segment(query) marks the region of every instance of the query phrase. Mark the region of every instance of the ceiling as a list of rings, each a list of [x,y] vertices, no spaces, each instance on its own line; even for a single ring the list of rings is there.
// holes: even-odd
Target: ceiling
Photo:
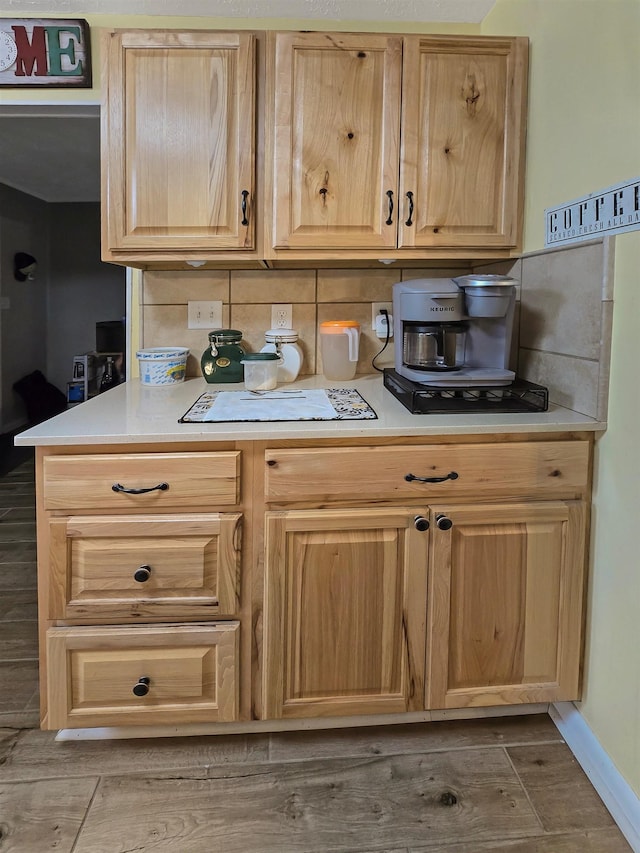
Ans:
[[[75,105],[34,106],[0,103],[0,182],[50,203],[75,202],[98,202],[100,197],[99,134],[99,106]],[[181,17],[197,16],[232,18],[295,18],[331,20],[401,22],[480,23],[495,4],[495,0],[182,0],[179,13]],[[176,0],[65,0],[65,12],[68,16],[97,14],[124,15],[153,13],[154,18],[176,14]],[[52,0],[29,0],[29,14],[51,13]]]

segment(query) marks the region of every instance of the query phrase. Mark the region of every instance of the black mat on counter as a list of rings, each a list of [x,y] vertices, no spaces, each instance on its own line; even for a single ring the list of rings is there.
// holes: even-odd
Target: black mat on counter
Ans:
[[[377,419],[377,414],[358,392],[352,388],[306,389],[277,389],[265,392],[229,391],[220,388],[209,390],[201,395],[184,415],[179,419],[179,423],[267,422],[361,420]]]

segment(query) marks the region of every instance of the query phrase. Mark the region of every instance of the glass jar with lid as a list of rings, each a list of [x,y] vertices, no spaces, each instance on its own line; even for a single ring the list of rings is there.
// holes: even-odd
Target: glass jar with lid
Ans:
[[[265,339],[266,343],[260,352],[272,352],[280,356],[282,360],[278,368],[278,382],[286,383],[294,381],[297,377],[301,368],[303,357],[302,351],[298,341],[298,332],[292,329],[278,328],[265,331]]]
[[[209,345],[202,354],[201,361],[201,367],[204,378],[209,383],[235,383],[242,382],[244,378],[244,371],[242,360],[245,356],[245,351],[241,345],[242,332],[234,329],[217,329],[208,333]]]

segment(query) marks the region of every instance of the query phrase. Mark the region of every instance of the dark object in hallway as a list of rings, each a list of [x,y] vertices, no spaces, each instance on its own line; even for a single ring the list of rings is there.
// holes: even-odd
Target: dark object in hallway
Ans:
[[[37,424],[65,410],[67,403],[65,394],[53,385],[47,381],[46,377],[40,371],[36,370],[22,378],[13,384],[13,388],[24,401],[27,411],[28,420],[30,425]]]
[[[8,473],[27,461],[32,461],[34,457],[34,447],[14,447],[14,437],[22,430],[16,430],[11,432],[0,435],[0,477]]]

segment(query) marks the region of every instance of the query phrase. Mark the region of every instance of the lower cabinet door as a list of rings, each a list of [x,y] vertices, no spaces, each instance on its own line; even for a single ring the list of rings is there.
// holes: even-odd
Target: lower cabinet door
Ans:
[[[268,512],[266,518],[266,568],[263,688],[263,717],[287,718],[405,712],[424,708],[424,677],[428,533],[417,529],[416,508],[390,508]]]
[[[583,503],[550,501],[516,505],[442,506],[432,509],[428,634],[427,639],[427,709],[435,709],[579,699],[583,600],[586,507]]]
[[[48,703],[47,729],[143,724],[153,725],[235,721],[238,713],[238,647],[239,621],[206,624],[129,627],[76,627],[52,628],[47,631]]]

